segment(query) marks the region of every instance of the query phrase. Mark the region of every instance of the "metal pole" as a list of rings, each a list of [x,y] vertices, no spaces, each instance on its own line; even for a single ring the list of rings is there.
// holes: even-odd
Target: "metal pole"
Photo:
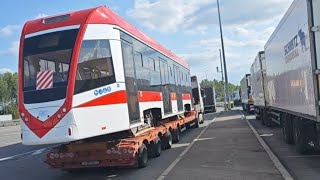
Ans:
[[[225,53],[223,37],[223,33],[222,29],[220,13],[219,0],[217,0],[218,14],[219,19],[220,33],[221,39],[222,51],[224,67],[225,79],[225,86],[227,97],[228,105],[228,107],[229,111],[231,109],[230,102],[229,90],[228,83],[227,69],[226,64]]]
[[[222,81],[224,88],[224,110],[227,110],[226,103],[226,91],[224,82],[224,78],[223,71],[224,73],[223,69],[222,60],[221,49],[219,49],[220,60],[221,70]]]

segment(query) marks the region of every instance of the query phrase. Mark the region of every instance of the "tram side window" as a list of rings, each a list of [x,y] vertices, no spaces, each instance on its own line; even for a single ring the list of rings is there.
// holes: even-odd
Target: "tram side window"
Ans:
[[[115,77],[112,58],[111,54],[110,45],[108,40],[84,40],[81,48],[79,57],[76,77],[75,94],[113,83],[115,82]]]
[[[135,52],[134,55],[135,66],[138,67],[143,67],[143,65],[142,54],[138,52]]]

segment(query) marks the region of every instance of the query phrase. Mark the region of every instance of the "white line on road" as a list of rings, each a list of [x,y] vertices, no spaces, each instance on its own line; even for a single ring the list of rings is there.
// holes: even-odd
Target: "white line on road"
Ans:
[[[320,157],[320,155],[304,155],[300,156],[285,156],[285,158],[309,158]]]
[[[43,148],[38,150],[37,150],[32,153],[32,155],[35,155],[40,154],[45,150],[48,148]]]
[[[196,139],[193,141],[202,141],[214,139],[217,137],[211,137],[209,138],[202,138]]]
[[[172,144],[172,147],[170,148],[176,148],[185,147],[190,145],[190,143],[182,143],[178,144]]]
[[[294,180],[293,178],[282,164],[280,161],[272,151],[270,148],[266,143],[260,136],[253,126],[252,125],[247,119],[247,118],[244,118],[247,123],[248,124],[250,128],[253,132],[258,140],[269,156],[274,164],[281,174],[285,180]],[[240,113],[245,117],[245,115],[239,110]]]
[[[11,156],[3,158],[0,159],[0,163],[4,161],[5,161],[21,157],[29,155],[36,155],[42,153],[44,150],[55,147],[56,146],[51,146],[44,148],[40,149],[27,152],[19,154],[18,154]]]
[[[208,124],[201,132],[189,145],[169,166],[168,167],[157,179],[158,180],[163,180],[177,164],[182,158],[190,149],[196,141],[198,139],[202,136],[202,135],[216,118],[220,115],[220,113],[212,120]]]

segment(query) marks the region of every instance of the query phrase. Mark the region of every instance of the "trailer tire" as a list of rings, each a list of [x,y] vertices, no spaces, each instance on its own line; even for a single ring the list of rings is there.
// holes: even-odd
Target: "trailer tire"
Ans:
[[[198,116],[195,120],[194,128],[199,128],[199,125],[201,121],[200,117],[201,119],[201,114],[198,114]]]
[[[162,147],[161,138],[160,140],[159,135],[154,141],[154,142],[151,146],[151,156],[154,157],[159,157],[161,155]]]
[[[148,160],[148,153],[147,146],[144,144],[143,143],[139,150],[137,156],[138,169],[139,168],[143,168],[147,166]]]
[[[294,140],[297,152],[299,152],[301,154],[305,154],[307,153],[309,149],[308,148],[308,144],[307,137],[305,129],[306,129],[304,124],[300,118],[300,121],[298,117],[296,117],[293,122],[294,136]]]
[[[260,116],[261,124],[264,125],[265,125],[265,117],[266,119],[265,113],[265,109],[261,109],[261,110],[260,114],[261,112]]]
[[[163,135],[161,140],[162,144],[162,149],[170,149],[172,146],[172,136],[170,131],[167,132],[167,133]]]
[[[172,138],[173,143],[178,143],[180,140],[180,134],[181,132],[180,127],[177,127],[174,131],[173,129]]]
[[[290,119],[290,115],[285,114],[281,114],[280,118],[281,117],[283,117],[282,124],[282,128],[284,141],[288,144],[294,144],[293,131],[293,126],[292,119]],[[289,115],[289,119],[288,117]]]

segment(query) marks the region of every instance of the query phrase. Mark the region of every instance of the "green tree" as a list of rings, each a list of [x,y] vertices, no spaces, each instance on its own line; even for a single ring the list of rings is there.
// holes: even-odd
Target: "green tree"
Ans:
[[[18,81],[18,77],[17,73],[11,74],[13,73],[8,72],[7,73],[1,74],[0,75],[0,100],[1,114],[12,114],[13,116],[13,118],[18,118],[17,105],[17,97]]]
[[[215,79],[213,81],[206,79],[205,79],[200,83],[201,85],[201,87],[214,87],[217,97],[217,101],[224,101],[224,83]],[[235,85],[231,83],[228,84],[229,88],[229,93],[231,94],[235,91],[241,90],[239,85]]]

